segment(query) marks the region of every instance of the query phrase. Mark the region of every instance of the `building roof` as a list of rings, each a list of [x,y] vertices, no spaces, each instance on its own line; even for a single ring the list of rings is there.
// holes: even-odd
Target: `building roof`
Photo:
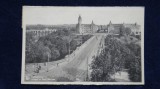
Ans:
[[[128,28],[140,30],[140,25],[134,24],[124,24],[124,27],[128,27]]]
[[[116,29],[120,28],[121,26],[128,27],[128,28],[140,30],[140,25],[136,24],[137,23],[133,24],[123,24],[125,23],[121,24],[113,24],[110,22],[111,23],[107,26],[112,26]]]
[[[86,27],[91,27],[91,25],[96,26],[98,25],[92,24],[81,24],[81,26]]]

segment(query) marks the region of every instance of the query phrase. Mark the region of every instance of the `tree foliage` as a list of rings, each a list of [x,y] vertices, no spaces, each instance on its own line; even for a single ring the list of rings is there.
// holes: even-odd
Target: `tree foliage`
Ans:
[[[83,43],[88,40],[92,35],[84,35],[82,37],[82,42],[83,40],[82,44]]]
[[[140,82],[141,80],[141,47],[138,45],[131,43],[132,44],[128,44],[127,46],[131,51],[132,49],[132,53],[133,57],[131,58],[129,59],[131,60],[127,60],[127,64],[126,64],[129,70],[128,73],[129,71],[129,76],[130,80],[134,81],[135,82]]]
[[[119,71],[121,71],[124,66],[125,57],[127,54],[129,50],[125,49],[125,46],[119,42],[111,36],[107,36],[109,37],[106,37],[105,42],[105,46],[106,46],[105,48],[97,58],[96,56],[95,62],[94,60],[92,64],[92,68],[94,71],[92,73],[92,78],[91,80],[95,81],[95,79],[97,79],[101,79],[98,81],[113,81],[110,76]],[[97,75],[97,73],[100,73],[98,74],[99,76],[96,76],[96,78],[95,77],[95,75]],[[99,68],[101,68],[97,70],[99,71],[96,71],[98,67]]]
[[[133,34],[132,33],[131,29],[128,27],[121,26],[120,29],[120,35],[123,36],[125,35],[126,36]]]
[[[35,44],[31,46],[31,48],[28,52],[27,54],[26,52],[26,62],[33,62],[34,63],[47,61],[47,58],[51,56],[50,55],[51,52],[49,48],[43,45],[43,43],[39,42],[35,43]]]
[[[78,42],[75,40],[73,40],[70,42],[71,50],[75,50],[77,46]]]
[[[126,27],[128,28],[125,28],[125,34],[127,35],[131,35],[132,32],[130,28]]]
[[[50,59],[49,61],[53,61],[56,60],[64,58],[68,53],[69,55],[69,50],[73,50],[71,52],[76,49],[78,43],[77,40],[74,39],[75,36],[72,34],[71,33],[69,30],[64,29],[62,30],[57,30],[57,32],[54,32],[46,36],[40,37],[39,39],[35,39],[35,37],[33,33],[27,33],[26,38],[26,63],[29,63],[44,62],[48,61],[48,57],[49,54],[49,59]],[[91,37],[87,35],[85,35],[84,38],[85,41],[89,39]]]
[[[96,57],[95,58],[91,65],[92,70],[93,70],[91,74],[91,81],[113,81],[113,79],[111,79],[111,75],[112,75],[118,72],[123,70],[124,69],[128,69],[130,80],[135,81],[140,81],[141,77],[141,72],[140,59],[141,59],[139,55],[141,54],[139,53],[140,49],[141,48],[134,44],[129,44],[127,45],[123,44],[112,36],[113,35],[108,35],[105,40],[105,48],[101,53],[101,54]]]

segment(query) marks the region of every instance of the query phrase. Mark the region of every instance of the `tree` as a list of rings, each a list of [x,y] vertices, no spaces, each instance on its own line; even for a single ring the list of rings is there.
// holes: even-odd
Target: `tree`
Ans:
[[[137,82],[141,81],[141,53],[140,46],[137,45],[132,43],[130,44],[124,44],[120,42],[112,36],[108,35],[105,40],[105,49],[97,58],[96,56],[93,62],[91,67],[93,71],[92,70],[91,77],[91,81],[113,81],[113,79],[111,79],[111,75],[112,75],[124,69],[128,69],[129,77],[131,81],[135,81]]]
[[[25,63],[32,62],[33,62],[35,55],[35,53],[33,49],[34,47],[35,42],[36,44],[34,34],[31,32],[27,32],[26,35],[26,51],[25,49],[26,56],[24,57],[26,57],[25,61],[27,62]]]
[[[96,57],[92,63],[91,66],[92,70],[91,75],[91,81],[97,81],[95,82],[102,81],[100,82],[105,81],[111,81],[110,75],[112,72],[111,66],[112,68],[110,56],[109,54],[105,56],[104,55],[106,54],[100,54],[100,56]]]
[[[35,58],[36,62],[46,62],[48,58],[48,53],[50,56],[51,52],[50,49],[48,47],[44,46],[43,42],[37,42],[35,45],[35,49],[34,49],[36,57]]]
[[[141,49],[139,45],[131,43],[132,44],[128,44],[127,46],[131,51],[132,49],[132,53],[130,53],[131,57],[130,55],[127,61],[127,68],[130,70],[128,71],[130,80],[132,80],[134,82],[140,82],[141,80]]]
[[[26,51],[29,51],[30,50],[32,45],[34,44],[36,39],[35,38],[33,33],[31,32],[27,32],[26,35]]]
[[[128,28],[125,28],[125,33],[128,37],[129,34],[130,36],[132,32],[130,28],[126,27]]]
[[[50,60],[51,56],[51,51],[48,47],[43,45],[42,47],[44,47],[40,49],[41,54],[40,52],[41,55],[42,53],[42,60],[39,62],[47,62],[49,57]]]
[[[35,44],[31,46],[31,50],[30,50],[28,55],[26,55],[26,62],[36,63],[45,62],[47,61],[48,57],[48,55],[52,54],[51,53],[50,49],[48,47],[44,46],[45,45],[41,42],[39,42],[35,43]]]
[[[131,35],[132,32],[130,28],[128,27],[124,28],[126,27],[122,26],[120,28],[120,36],[126,36]]]
[[[124,68],[125,60],[124,56],[126,55],[128,51],[124,49],[126,48],[126,47],[111,36],[107,36],[109,37],[106,37],[105,42],[105,48],[99,56],[95,58],[92,64],[93,73],[92,71],[91,75],[92,76],[91,79],[93,81],[113,81],[113,78],[112,80],[111,75],[115,74],[115,73],[120,71]]]
[[[48,60],[46,60],[48,56],[48,54],[49,54],[51,58],[51,61],[56,60],[58,58],[60,59],[64,57],[68,54],[69,51],[68,50],[69,47],[68,47],[70,44],[71,50],[74,50],[75,49],[77,45],[75,44],[77,44],[75,40],[73,40],[73,38],[69,30],[65,29],[61,30],[59,30],[43,37],[41,37],[35,42],[34,38],[34,34],[28,34],[27,36],[26,57],[26,61],[29,62],[44,62]],[[27,50],[30,49],[32,50]],[[34,40],[31,40],[32,39]]]
[[[69,53],[68,52],[67,47],[67,41],[63,40],[61,37],[57,37],[56,40],[56,47],[59,51],[62,57],[66,55],[65,54]]]
[[[122,26],[120,28],[120,34],[118,35],[123,36],[125,35],[125,28],[126,27]]]
[[[51,61],[57,60],[55,59],[58,58],[60,55],[59,50],[55,49],[57,48],[52,47],[51,50]]]
[[[135,59],[131,60],[129,70],[129,76],[130,80],[132,80],[134,82],[140,82],[141,80],[141,61],[139,60],[142,60],[138,57],[139,58],[133,58]]]
[[[75,50],[77,46],[77,44],[78,44],[76,40],[72,40],[70,43],[70,48],[71,50]]]

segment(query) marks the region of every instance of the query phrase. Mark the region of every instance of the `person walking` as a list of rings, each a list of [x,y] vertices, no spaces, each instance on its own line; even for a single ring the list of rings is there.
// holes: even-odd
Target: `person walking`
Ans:
[[[60,63],[57,63],[57,68],[59,64]]]

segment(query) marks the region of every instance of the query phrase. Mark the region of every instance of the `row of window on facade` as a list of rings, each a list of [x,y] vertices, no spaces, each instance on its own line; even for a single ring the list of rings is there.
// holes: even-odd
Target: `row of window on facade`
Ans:
[[[56,32],[56,30],[28,30],[25,32],[30,32],[34,34],[34,35],[39,37],[48,35],[49,34],[53,32]]]

